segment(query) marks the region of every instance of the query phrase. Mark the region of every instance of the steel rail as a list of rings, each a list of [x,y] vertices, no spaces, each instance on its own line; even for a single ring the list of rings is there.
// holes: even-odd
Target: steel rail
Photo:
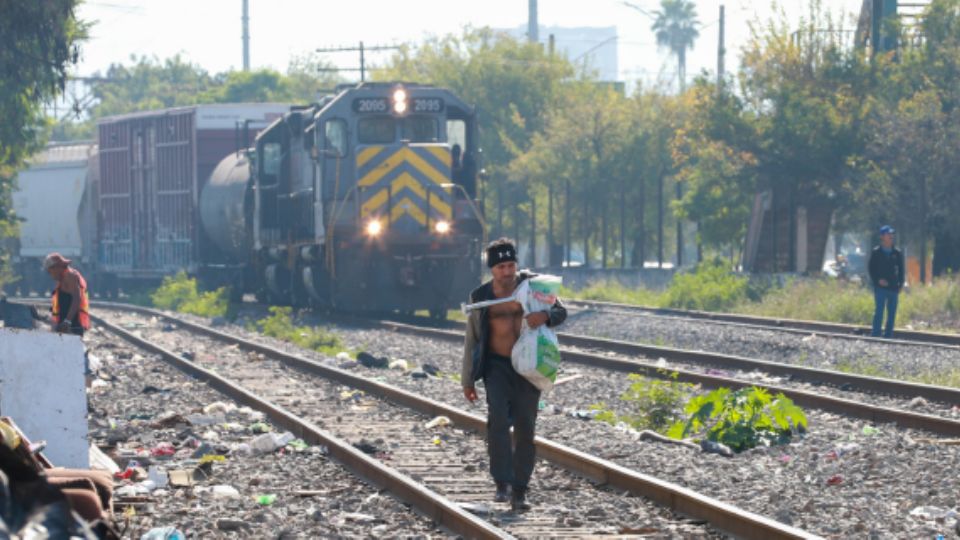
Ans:
[[[538,436],[535,440],[538,458],[544,459],[599,483],[609,485],[652,500],[676,512],[706,521],[718,529],[741,538],[752,539],[806,539],[821,538],[808,532],[742,509],[675,484],[641,473]],[[343,370],[262,344],[241,338],[152,309],[128,305],[97,302],[95,306],[112,309],[134,311],[163,319],[209,337],[234,344],[242,349],[259,353],[282,362],[289,366],[356,388],[429,416],[444,415],[461,428],[486,434],[486,419],[462,410],[390,385],[355,375]],[[128,332],[114,326],[116,330],[132,337]]]
[[[97,324],[136,346],[160,355],[165,361],[189,375],[208,384],[213,388],[241,404],[262,412],[278,425],[290,431],[308,443],[325,445],[332,457],[359,476],[399,497],[436,522],[456,533],[468,538],[509,539],[513,536],[461,508],[454,502],[436,493],[407,476],[386,466],[355,448],[349,443],[323,430],[316,425],[264,399],[223,377],[103,319],[104,318],[90,314]]]
[[[920,345],[946,347],[956,349],[960,348],[960,334],[956,334],[900,329],[895,329],[895,339],[873,337],[869,335],[871,329],[865,326],[796,319],[767,317],[727,313],[652,307],[592,300],[564,300],[568,306],[584,306],[593,308],[640,312],[663,316],[701,320],[756,329],[776,330],[795,333],[809,333],[813,332],[831,337],[872,341],[905,345]]]

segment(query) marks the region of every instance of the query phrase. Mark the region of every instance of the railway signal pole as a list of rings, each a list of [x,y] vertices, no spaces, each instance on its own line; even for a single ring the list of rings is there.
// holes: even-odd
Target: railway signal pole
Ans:
[[[250,42],[249,29],[249,0],[242,0],[242,34],[243,56],[243,71],[249,71],[250,69],[249,40]]]

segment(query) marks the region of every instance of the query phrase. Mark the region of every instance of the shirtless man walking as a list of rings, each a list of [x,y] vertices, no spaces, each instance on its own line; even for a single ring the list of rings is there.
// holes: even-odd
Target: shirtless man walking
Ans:
[[[490,470],[496,484],[495,502],[509,502],[515,512],[530,509],[526,499],[527,489],[535,464],[535,427],[540,391],[512,368],[511,351],[520,334],[523,312],[519,303],[510,302],[471,312],[467,326],[461,378],[465,398],[471,402],[478,400],[475,381],[483,379],[488,407],[488,452],[490,460]],[[491,243],[486,249],[486,257],[493,279],[470,292],[471,303],[510,297],[519,283],[534,275],[524,272],[518,273],[516,248],[509,239],[502,238]],[[558,299],[550,310],[526,315],[528,327],[536,328],[546,323],[550,328],[560,324],[566,319],[566,310]],[[514,427],[514,442],[511,444],[510,425]]]

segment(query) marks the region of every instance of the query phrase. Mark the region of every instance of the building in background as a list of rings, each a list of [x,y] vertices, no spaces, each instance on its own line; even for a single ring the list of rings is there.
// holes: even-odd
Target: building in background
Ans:
[[[616,26],[602,27],[561,27],[540,25],[539,30],[539,41],[547,48],[550,36],[554,35],[555,51],[571,60],[579,67],[585,67],[596,72],[598,80],[608,82],[619,81],[618,35]],[[527,25],[509,29],[500,30],[519,40],[527,40]]]

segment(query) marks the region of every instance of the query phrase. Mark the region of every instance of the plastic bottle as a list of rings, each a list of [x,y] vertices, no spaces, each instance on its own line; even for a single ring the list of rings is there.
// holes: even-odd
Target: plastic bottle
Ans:
[[[140,540],[185,540],[184,534],[174,527],[158,527],[152,529],[145,533],[140,538]]]

